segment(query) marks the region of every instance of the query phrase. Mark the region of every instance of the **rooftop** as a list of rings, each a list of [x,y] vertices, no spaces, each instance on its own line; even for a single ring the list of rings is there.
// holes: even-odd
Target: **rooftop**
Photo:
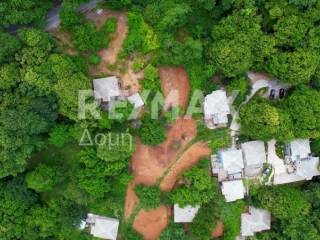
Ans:
[[[128,97],[128,101],[132,104],[133,104],[135,109],[139,108],[143,106],[144,106],[144,102],[139,93],[136,93]]]
[[[311,154],[310,143],[309,139],[296,139],[290,143],[290,149],[292,160],[295,161],[301,159],[306,158]]]
[[[259,232],[266,230],[270,230],[271,226],[271,213],[267,211],[262,209],[258,209],[253,207],[249,207],[249,212],[247,213],[243,213],[241,216],[241,234],[243,237],[250,236],[254,236],[254,233]]]
[[[243,199],[244,197],[245,189],[242,180],[235,180],[233,181],[226,181],[222,182],[222,189],[221,187],[222,192],[225,197],[227,202],[231,202],[235,201],[239,199]]]
[[[261,165],[265,162],[266,162],[266,152],[264,142],[260,141],[251,141],[249,142],[248,142],[241,144],[241,147],[243,151],[245,163],[246,168],[247,167],[253,167]]]
[[[224,170],[229,174],[233,174],[241,172],[244,167],[242,151],[238,149],[227,149],[223,150],[219,150],[218,155],[222,164]]]
[[[121,96],[120,95],[120,92],[118,80],[115,76],[111,76],[113,77],[109,77],[97,79],[93,79],[94,97],[97,100],[101,100],[104,102],[108,102],[112,100],[112,98]]]
[[[177,223],[188,223],[192,222],[198,211],[200,207],[201,206],[192,207],[194,206],[188,205],[183,208],[179,207],[179,205],[178,204],[174,204],[174,222]]]
[[[91,232],[90,232],[94,237],[111,240],[116,240],[117,238],[118,229],[119,225],[119,220],[102,216],[91,214],[89,212],[88,216],[87,221],[91,226]]]
[[[204,111],[205,119],[212,119],[215,125],[216,124],[227,124],[228,122],[228,114],[230,114],[230,109],[229,104],[226,93],[224,90],[217,90],[206,96],[204,102]]]

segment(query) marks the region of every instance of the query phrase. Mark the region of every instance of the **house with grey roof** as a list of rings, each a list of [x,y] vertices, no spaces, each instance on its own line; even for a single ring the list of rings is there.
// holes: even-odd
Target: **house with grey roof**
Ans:
[[[229,103],[226,92],[223,90],[216,90],[218,91],[214,91],[210,94],[205,97],[203,106],[204,110],[204,119],[206,124],[208,128],[212,129],[222,127],[226,127],[228,123],[228,116],[230,113],[230,108]]]
[[[178,204],[174,204],[174,222],[177,223],[188,223],[192,222],[198,211],[200,207],[199,205],[195,206],[188,205],[184,207],[180,207]]]
[[[112,218],[97,215],[89,213],[87,218],[86,221],[88,225],[89,223],[90,228],[90,232],[94,237],[104,239],[112,240],[116,240],[117,239],[119,224],[119,220]]]
[[[252,141],[241,144],[241,147],[243,152],[245,168],[244,169],[246,177],[255,177],[260,174],[263,168],[263,165],[266,161],[266,152],[264,142],[260,141]]]
[[[93,81],[94,97],[97,102],[101,103],[105,103],[117,100],[118,97],[120,97],[120,91],[119,82],[117,78],[118,77],[112,76],[111,77],[107,77],[103,78],[95,79]]]
[[[226,202],[232,202],[241,199],[243,199],[245,195],[245,188],[242,180],[233,180],[231,181],[226,181],[222,182],[221,190],[223,195],[224,195]]]
[[[271,213],[265,210],[256,208],[250,206],[248,212],[241,215],[241,231],[240,233],[241,237],[251,237],[255,235],[255,233],[271,229]]]

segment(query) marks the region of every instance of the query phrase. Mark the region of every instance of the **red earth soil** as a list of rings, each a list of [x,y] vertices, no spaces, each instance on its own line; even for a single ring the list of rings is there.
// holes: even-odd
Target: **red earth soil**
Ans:
[[[142,235],[143,235],[145,240],[157,240],[161,233],[166,227],[168,225],[171,214],[171,209],[164,206],[161,206],[157,208],[149,211],[141,210],[137,216],[136,217],[133,226],[134,229]]]
[[[216,226],[212,233],[212,237],[214,238],[218,238],[223,236],[224,229],[224,225],[222,221],[218,221]]]
[[[133,182],[129,186],[126,199],[125,210],[125,217],[128,218],[131,214],[137,200],[133,190],[134,185],[137,184],[153,185],[164,173],[170,165],[170,164],[174,162],[180,149],[182,149],[193,139],[196,134],[196,122],[191,119],[178,119],[175,123],[171,125],[167,131],[167,140],[155,147],[144,145],[138,139],[136,145],[136,150],[132,157],[131,163],[134,177]]]
[[[184,109],[187,107],[190,88],[188,77],[187,73],[184,68],[180,67],[160,67],[159,71],[161,83],[161,86],[165,96],[169,96],[170,92],[174,90],[177,90],[178,96],[177,98],[173,97],[172,99],[167,99],[169,100],[165,102],[164,110],[166,111],[170,106],[176,107],[174,106],[180,106],[184,108]]]

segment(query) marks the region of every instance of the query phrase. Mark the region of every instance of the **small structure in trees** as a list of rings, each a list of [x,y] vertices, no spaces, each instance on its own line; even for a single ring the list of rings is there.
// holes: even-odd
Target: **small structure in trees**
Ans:
[[[142,98],[139,93],[136,93],[128,97],[128,101],[134,106],[134,109],[136,109],[140,108],[144,106],[144,102]]]
[[[230,113],[230,109],[229,102],[227,96],[226,91],[222,90],[217,90],[206,96],[204,102],[204,119],[206,124],[208,128],[212,129],[222,127],[226,127],[228,123],[228,116]]]
[[[260,174],[263,168],[263,165],[266,161],[266,152],[264,142],[260,141],[252,141],[241,144],[241,146],[243,153],[245,165],[245,175],[248,177],[254,177]]]
[[[97,215],[89,213],[86,221],[89,225],[90,227],[90,232],[94,237],[111,240],[116,240],[117,238],[119,224],[119,220],[107,217]]]
[[[242,180],[235,180],[231,181],[226,181],[222,182],[222,188],[221,186],[222,194],[225,196],[226,202],[232,202],[241,199],[243,199],[245,194],[245,188]]]
[[[271,226],[271,213],[267,211],[262,209],[258,209],[251,206],[250,205],[248,213],[243,213],[241,216],[241,237],[247,237],[254,236],[255,233],[267,230],[270,230]]]
[[[182,208],[177,204],[174,204],[174,222],[177,223],[188,223],[192,222],[194,218],[198,212],[200,206],[198,205],[194,207],[190,205],[188,205]]]
[[[109,77],[96,79],[93,80],[94,96],[95,100],[99,101],[99,103],[106,103],[117,100],[120,96],[120,92],[119,83],[117,77],[113,76]]]

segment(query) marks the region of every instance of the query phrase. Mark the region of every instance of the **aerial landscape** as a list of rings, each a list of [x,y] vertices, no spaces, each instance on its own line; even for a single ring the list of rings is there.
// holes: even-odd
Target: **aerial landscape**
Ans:
[[[320,0],[0,0],[0,240],[219,240],[320,240]]]

